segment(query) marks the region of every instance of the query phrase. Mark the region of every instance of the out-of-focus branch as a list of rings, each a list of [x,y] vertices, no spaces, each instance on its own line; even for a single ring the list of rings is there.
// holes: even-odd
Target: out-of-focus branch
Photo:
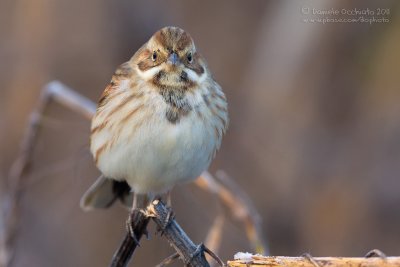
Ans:
[[[2,220],[0,232],[0,266],[10,266],[13,256],[13,250],[18,223],[18,216],[19,210],[21,189],[23,176],[27,172],[32,161],[32,156],[35,144],[41,128],[41,122],[47,106],[53,100],[81,113],[87,118],[91,118],[95,111],[96,105],[87,98],[80,95],[70,88],[57,81],[54,81],[47,84],[42,91],[38,104],[32,113],[25,132],[21,145],[19,155],[11,167],[8,177],[8,189],[2,200]]]
[[[225,221],[225,216],[223,213],[219,214],[218,214],[214,220],[214,221],[208,232],[207,236],[204,243],[208,248],[216,254],[220,253],[219,252],[219,249],[221,245],[223,228]],[[212,267],[215,266],[215,261],[210,264]],[[206,258],[209,261],[211,258],[208,254]]]
[[[362,266],[375,267],[396,267],[400,266],[400,257],[393,257],[379,258],[381,257],[370,258],[356,257],[358,258],[335,257],[318,257],[314,258],[304,257],[268,257],[256,255],[252,255],[243,259],[240,259],[232,261],[228,261],[228,267],[251,267],[255,266],[260,267],[321,267],[325,266],[334,267],[358,267]]]
[[[85,117],[90,120],[93,116],[96,110],[96,104],[89,99],[79,94],[73,89],[67,86],[60,82],[56,81],[52,81],[46,86],[45,90],[45,94],[48,94],[54,101],[59,103],[81,114]]]
[[[260,216],[247,196],[233,180],[228,175],[221,171],[217,172],[216,179],[209,172],[205,171],[195,182],[197,186],[212,193],[216,194],[229,209],[235,218],[243,223],[245,227],[247,236],[255,252],[264,255],[269,255],[269,250],[261,229],[261,221]]]

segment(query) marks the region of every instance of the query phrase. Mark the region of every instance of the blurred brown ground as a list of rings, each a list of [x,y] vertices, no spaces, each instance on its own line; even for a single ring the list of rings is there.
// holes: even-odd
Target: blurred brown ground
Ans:
[[[169,25],[181,26],[191,34],[229,100],[231,121],[230,128],[211,170],[223,169],[233,177],[251,197],[263,218],[263,226],[273,255],[299,255],[306,251],[316,256],[359,256],[374,248],[379,248],[389,255],[400,255],[400,4],[395,1],[233,1],[101,1],[1,0],[0,5],[0,141],[0,193],[8,189],[4,181],[11,164],[17,155],[20,140],[28,117],[37,100],[42,85],[56,78],[93,100],[98,98],[117,66],[128,59],[159,28]],[[35,163],[24,187],[22,205],[22,224],[18,232],[15,266],[106,266],[123,235],[126,211],[120,207],[83,214],[78,205],[80,196],[98,175],[88,151],[89,122],[63,107],[52,105],[35,152]],[[178,221],[196,242],[202,242],[218,209],[204,209],[217,201],[190,185],[184,185],[174,191],[173,199]],[[302,19],[312,17],[301,12],[303,7],[322,9],[390,8],[389,23],[304,23]],[[172,252],[165,240],[153,235],[152,239],[142,243],[133,260],[134,266],[153,266]],[[229,260],[235,252],[249,250],[241,225],[231,220],[225,227],[221,256]]]

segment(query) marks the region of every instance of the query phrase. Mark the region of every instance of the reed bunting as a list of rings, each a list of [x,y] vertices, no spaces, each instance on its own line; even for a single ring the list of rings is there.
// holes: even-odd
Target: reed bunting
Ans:
[[[153,197],[168,191],[176,184],[193,180],[206,170],[219,147],[228,125],[228,115],[226,98],[220,87],[214,80],[203,57],[198,53],[192,38],[188,33],[178,27],[165,27],[154,34],[133,56],[129,61],[118,67],[100,98],[97,109],[91,125],[90,148],[96,164],[102,175],[89,189],[82,198],[81,205],[84,209],[107,207],[118,199],[129,206],[132,205],[132,193]]]

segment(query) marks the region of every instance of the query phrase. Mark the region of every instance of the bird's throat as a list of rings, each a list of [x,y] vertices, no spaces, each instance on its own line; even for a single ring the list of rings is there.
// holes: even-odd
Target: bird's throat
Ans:
[[[164,86],[159,88],[159,92],[162,97],[167,104],[167,109],[165,114],[166,118],[170,123],[175,124],[179,122],[182,118],[189,114],[192,109],[193,109],[184,95],[188,92],[185,90],[179,88],[169,87]]]

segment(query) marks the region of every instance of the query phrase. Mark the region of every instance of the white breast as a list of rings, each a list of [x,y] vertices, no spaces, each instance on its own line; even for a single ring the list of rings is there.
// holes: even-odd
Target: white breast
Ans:
[[[92,139],[91,149],[93,153],[106,141],[118,135],[112,146],[99,157],[97,165],[105,176],[116,179],[125,179],[135,192],[139,193],[158,192],[166,191],[179,182],[189,181],[198,177],[202,172],[208,168],[214,152],[219,142],[215,138],[214,128],[205,120],[200,118],[194,110],[174,124],[168,121],[165,116],[167,105],[161,96],[157,93],[146,95],[144,111],[137,114],[127,121],[118,133],[118,127],[107,127],[96,137]],[[202,103],[201,93],[193,95],[192,104],[196,105]],[[128,111],[134,109],[139,103],[132,103],[125,107]]]

